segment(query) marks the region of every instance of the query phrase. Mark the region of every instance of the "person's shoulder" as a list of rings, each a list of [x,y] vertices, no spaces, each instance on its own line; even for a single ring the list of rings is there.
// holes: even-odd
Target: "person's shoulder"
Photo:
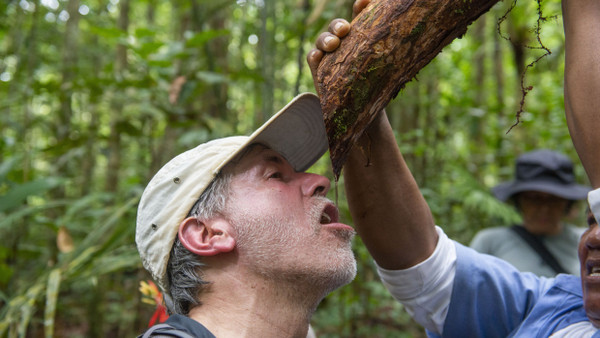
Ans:
[[[565,231],[569,233],[571,235],[573,235],[577,237],[578,240],[584,232],[588,228],[582,227],[578,227],[571,224],[566,224],[565,229]]]
[[[493,227],[489,228],[483,229],[477,232],[473,238],[473,242],[482,241],[492,240],[496,241],[500,238],[504,238],[508,235],[513,234],[509,227]]]
[[[153,326],[146,331],[143,335],[138,336],[138,338],[156,338],[160,337],[162,338],[166,337],[181,338],[193,338],[195,337],[188,332],[183,330],[178,329],[166,323],[161,323],[163,324],[158,324]]]
[[[171,315],[165,323],[159,324],[152,327],[144,334],[139,336],[139,338],[162,337],[189,338],[216,338],[208,329],[198,322],[188,317],[180,315]]]
[[[501,226],[499,227],[493,227],[480,230],[476,235],[485,236],[492,236],[503,235],[511,232],[510,227]]]
[[[575,296],[575,297],[582,298],[581,277],[568,274],[560,274],[553,278],[547,279],[552,282],[552,287],[560,289]]]
[[[494,227],[490,228],[483,229],[476,233],[469,245],[472,248],[478,251],[483,253],[492,254],[499,249],[503,242],[510,240],[512,238],[513,234],[509,227]]]

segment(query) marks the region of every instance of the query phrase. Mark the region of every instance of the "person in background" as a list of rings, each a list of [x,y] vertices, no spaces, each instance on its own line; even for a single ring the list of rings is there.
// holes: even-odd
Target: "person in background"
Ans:
[[[560,273],[579,275],[579,260],[576,252],[579,240],[585,228],[579,228],[563,222],[564,217],[569,214],[575,202],[586,198],[590,188],[576,183],[571,160],[563,154],[550,150],[543,149],[525,153],[517,158],[515,169],[515,179],[498,185],[492,189],[493,195],[503,202],[511,201],[522,216],[523,224],[510,227],[495,227],[482,230],[476,234],[470,245],[475,250],[498,257],[510,263],[522,272],[531,272],[539,276],[552,277]]]
[[[514,266],[498,258],[480,253],[448,238],[441,227],[436,226],[430,210],[397,145],[394,134],[386,114],[382,111],[376,117],[350,153],[344,169],[344,184],[355,227],[374,260],[383,283],[395,299],[402,303],[412,317],[427,329],[429,335],[435,337],[600,337],[600,228],[593,222],[581,237],[578,248],[581,277],[565,274],[552,278],[545,278],[518,271]],[[600,123],[600,0],[563,0],[562,5],[566,40],[565,103],[567,121],[573,142],[594,190],[589,193],[588,201],[597,221],[600,217],[600,134],[598,130]],[[350,24],[338,18],[316,41],[316,49],[309,52],[307,59],[314,77],[324,53],[335,51],[343,35],[338,32],[350,30]],[[356,0],[353,13],[359,13],[369,2],[364,0]],[[369,150],[369,166],[359,150],[361,146]]]
[[[142,337],[300,337],[315,336],[309,326],[311,317],[321,300],[330,292],[352,281],[356,273],[356,262],[350,245],[355,232],[350,226],[340,223],[338,209],[326,196],[331,184],[326,177],[304,172],[326,152],[328,145],[318,96],[306,93],[296,98],[249,137],[245,136],[227,137],[206,142],[173,158],[158,171],[145,188],[138,207],[136,231],[136,243],[143,264],[163,291],[167,308],[171,315],[164,324],[154,325]]]

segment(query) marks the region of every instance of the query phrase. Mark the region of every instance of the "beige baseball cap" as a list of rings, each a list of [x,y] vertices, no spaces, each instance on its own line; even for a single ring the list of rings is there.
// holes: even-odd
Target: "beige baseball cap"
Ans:
[[[136,243],[143,265],[151,274],[163,290],[168,290],[168,283],[166,269],[171,249],[178,232],[179,225],[186,217],[197,200],[223,167],[248,145],[260,143],[276,151],[284,157],[296,171],[305,171],[327,151],[328,143],[319,100],[317,96],[311,93],[305,93],[296,97],[250,136],[236,136],[217,139],[204,143],[177,156],[164,165],[155,175],[144,190],[138,208],[136,227]]]

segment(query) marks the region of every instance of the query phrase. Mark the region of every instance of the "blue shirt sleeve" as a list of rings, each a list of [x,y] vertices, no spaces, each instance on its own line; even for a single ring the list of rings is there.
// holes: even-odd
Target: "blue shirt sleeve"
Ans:
[[[455,242],[457,254],[456,274],[449,308],[442,335],[446,337],[506,337],[521,325],[538,300],[550,287],[552,283],[552,279],[540,278],[531,273],[521,273],[511,265],[495,257],[478,253]]]

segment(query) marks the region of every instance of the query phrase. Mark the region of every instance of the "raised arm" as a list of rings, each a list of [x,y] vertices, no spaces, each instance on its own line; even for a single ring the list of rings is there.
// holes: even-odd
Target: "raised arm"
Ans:
[[[372,256],[381,267],[392,270],[408,268],[421,262],[432,254],[438,241],[431,212],[418,187],[398,148],[394,134],[385,112],[381,112],[353,148],[344,167],[344,181],[348,200],[355,227]],[[351,26],[344,19],[335,19],[329,27],[329,32],[321,34],[316,43],[317,48],[309,52],[307,59],[314,79],[316,79],[316,70],[325,52],[331,52],[339,46],[341,37],[346,36]],[[370,1],[357,0],[353,9],[356,16]]]
[[[576,150],[594,188],[600,188],[600,157],[598,152],[600,148],[600,0],[562,0],[566,48],[564,89],[565,93],[565,108],[568,127]]]
[[[393,132],[385,112],[382,112],[369,128],[352,150],[344,168],[344,180],[348,201],[355,226],[364,243],[379,266],[391,270],[404,269],[420,263],[433,253],[437,241],[437,237],[431,212],[398,148]]]

